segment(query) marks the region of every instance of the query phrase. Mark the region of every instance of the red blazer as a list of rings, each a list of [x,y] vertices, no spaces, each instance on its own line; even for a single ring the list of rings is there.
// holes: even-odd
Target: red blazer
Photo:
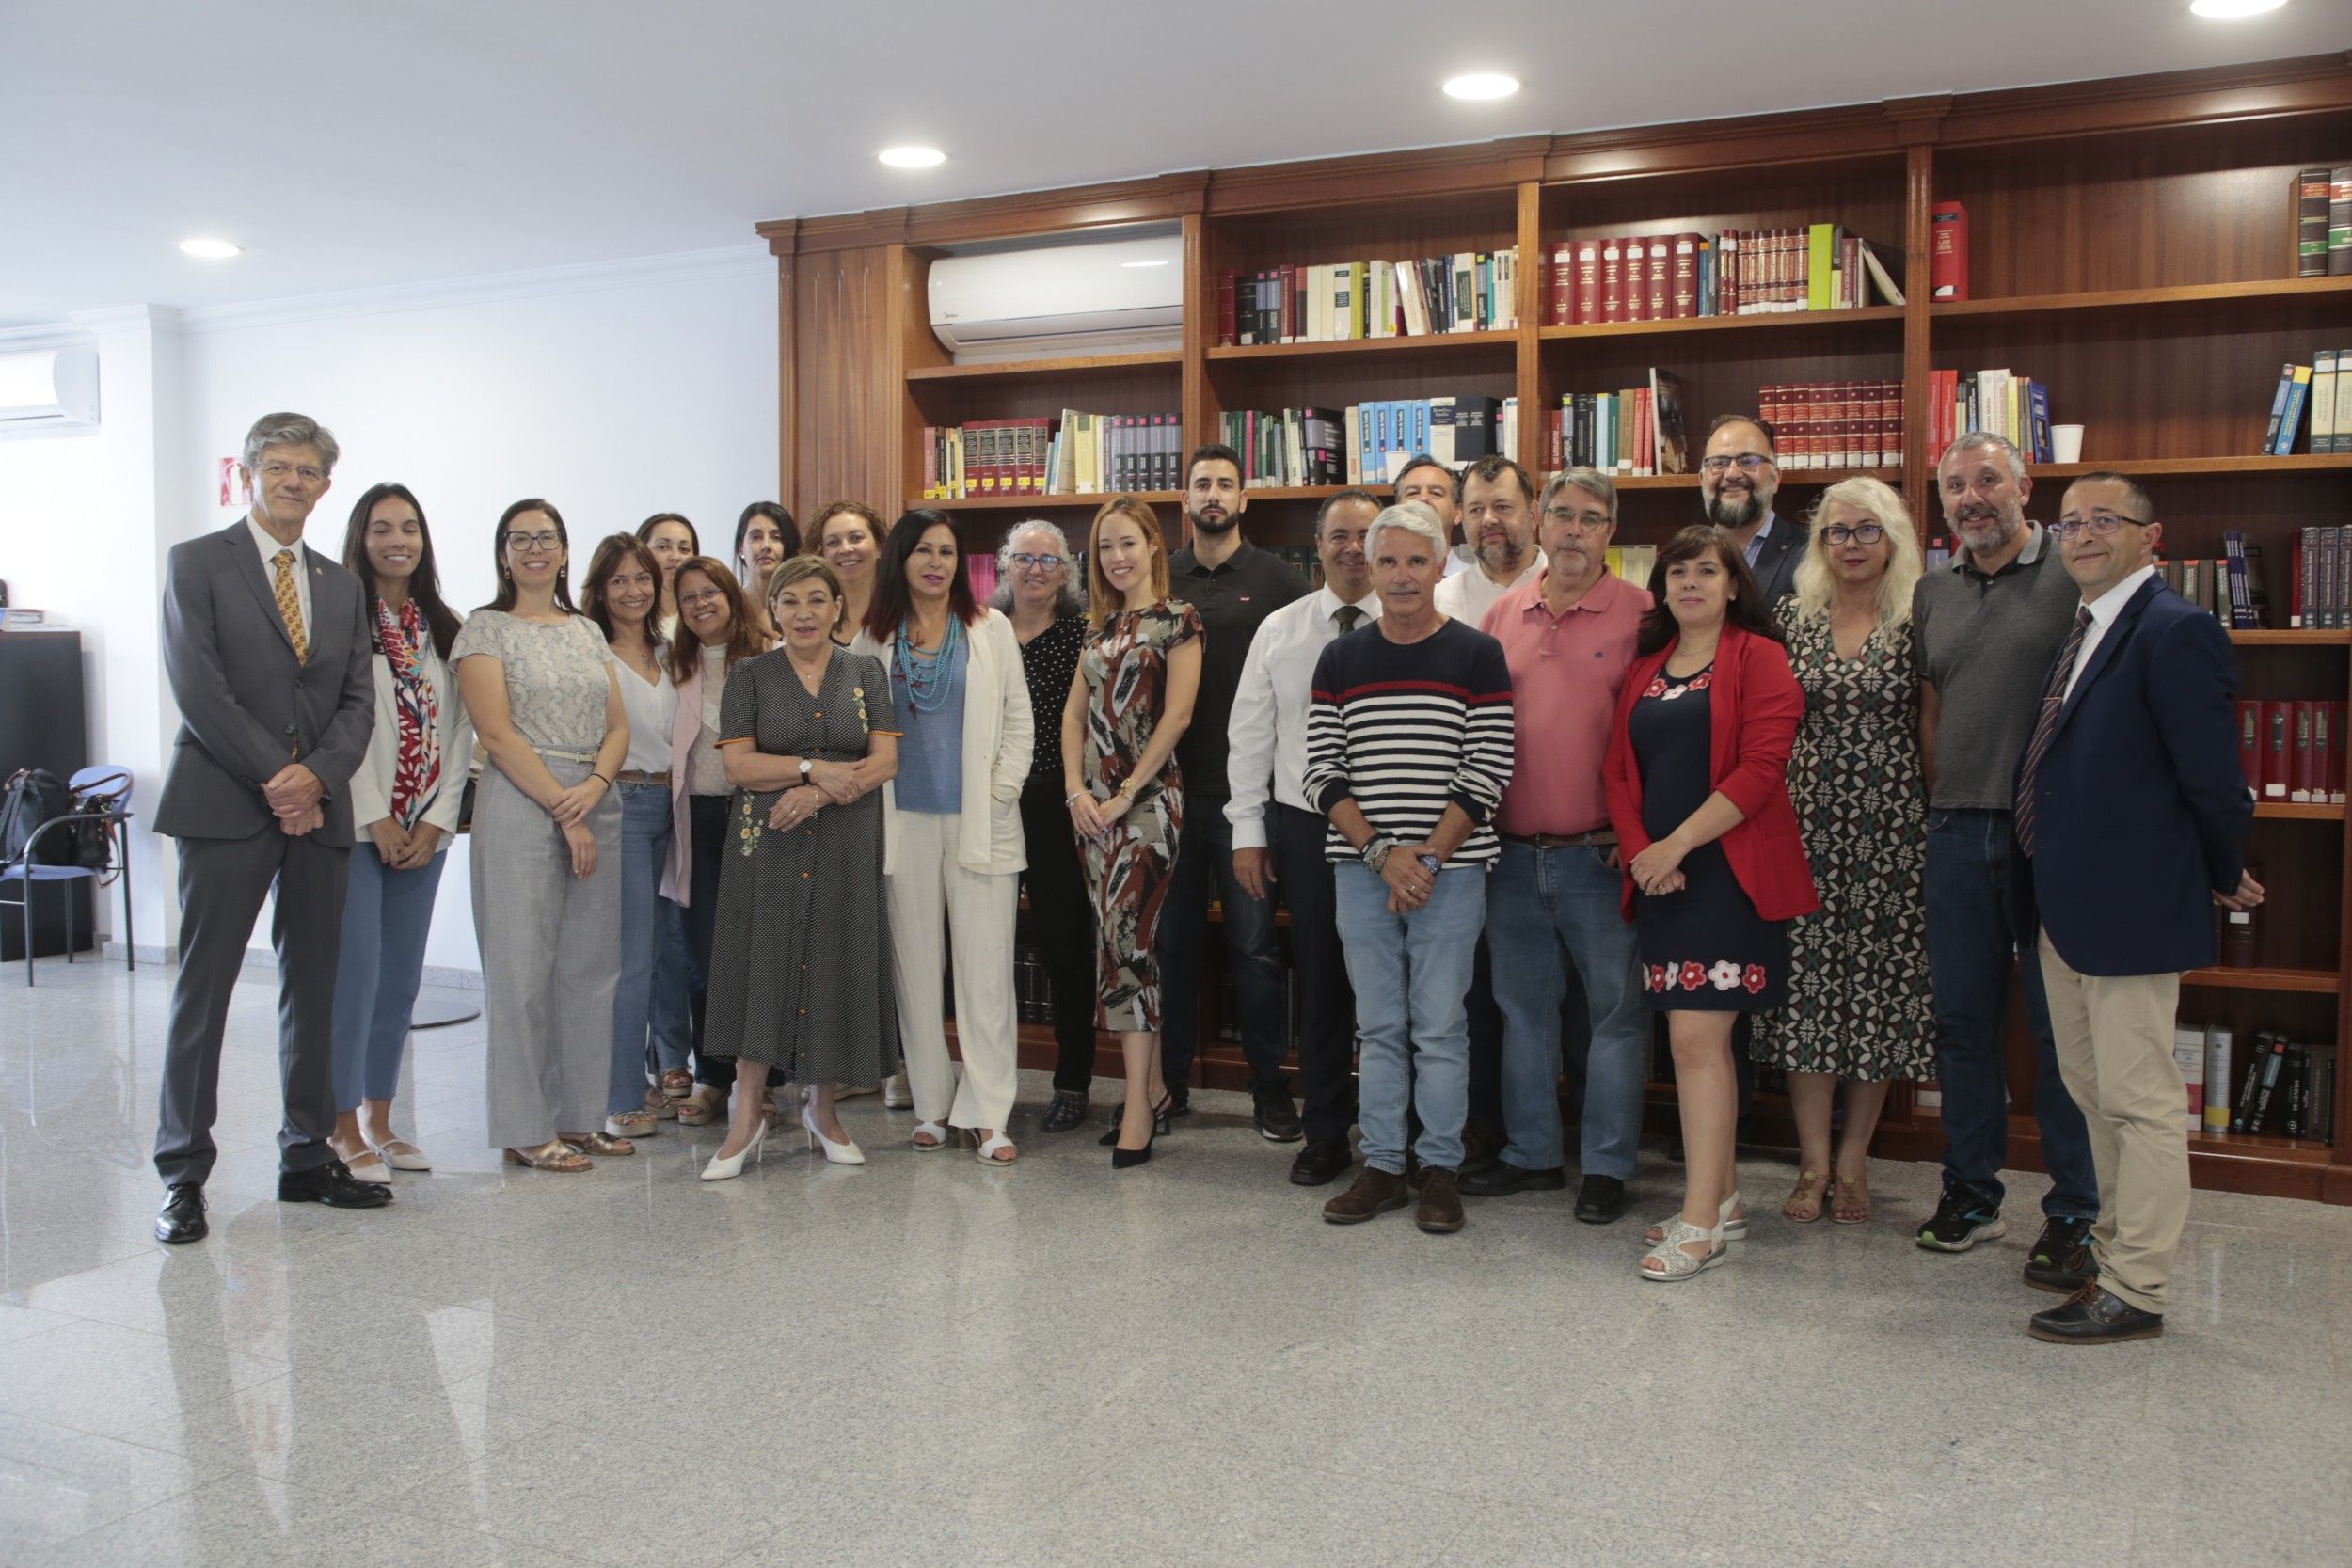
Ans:
[[[1744,818],[1718,840],[1736,879],[1765,920],[1781,921],[1812,912],[1820,907],[1787,787],[1786,769],[1805,703],[1780,642],[1726,625],[1722,634],[1709,688],[1711,785],[1739,807]],[[1672,654],[1668,649],[1633,661],[1620,691],[1604,767],[1604,785],[1611,817],[1626,865],[1653,841],[1643,827],[1641,778],[1627,727],[1632,707]],[[1629,870],[1624,882],[1622,911],[1629,921],[1636,890]]]

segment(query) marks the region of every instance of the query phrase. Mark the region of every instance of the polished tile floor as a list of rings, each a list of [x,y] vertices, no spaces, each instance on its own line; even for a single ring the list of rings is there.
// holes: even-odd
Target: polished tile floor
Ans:
[[[2017,1281],[2039,1179],[2020,1178],[2010,1241],[1959,1259],[1919,1252],[1908,1233],[1933,1197],[1931,1167],[1880,1164],[1876,1225],[1796,1228],[1772,1216],[1790,1173],[1770,1158],[1742,1166],[1761,1217],[1728,1266],[1674,1288],[1636,1280],[1637,1228],[1575,1226],[1560,1194],[1474,1204],[1462,1235],[1423,1237],[1399,1213],[1356,1230],[1327,1227],[1234,1097],[1207,1095],[1150,1166],[1113,1178],[1091,1134],[1035,1134],[1042,1081],[1025,1081],[1027,1157],[1011,1172],[904,1148],[912,1118],[861,1099],[846,1116],[872,1164],[838,1170],[781,1148],[735,1183],[695,1182],[716,1132],[675,1129],[584,1177],[501,1170],[483,1140],[480,1023],[418,1036],[414,1119],[437,1173],[402,1179],[392,1210],[359,1215],[275,1203],[274,993],[247,984],[233,1012],[209,1242],[167,1252],[148,1237],[158,1190],[147,1164],[168,972],[44,964],[37,990],[0,968],[0,1563],[612,1565],[1010,1564],[2346,1564],[2352,1543],[2352,1212],[2200,1194],[2165,1340],[2095,1351],[2040,1346],[2021,1328],[2046,1298]],[[1651,1151],[1638,1212],[1671,1208],[1676,1169]]]

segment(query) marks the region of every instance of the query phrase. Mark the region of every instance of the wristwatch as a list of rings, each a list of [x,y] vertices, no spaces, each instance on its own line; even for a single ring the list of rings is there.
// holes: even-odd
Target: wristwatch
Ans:
[[[1359,854],[1364,863],[1377,875],[1382,873],[1389,855],[1400,842],[1391,835],[1376,834],[1360,847]]]
[[[810,783],[812,776],[814,764],[813,760],[807,757],[803,757],[800,760],[798,771],[801,783],[804,784]]]

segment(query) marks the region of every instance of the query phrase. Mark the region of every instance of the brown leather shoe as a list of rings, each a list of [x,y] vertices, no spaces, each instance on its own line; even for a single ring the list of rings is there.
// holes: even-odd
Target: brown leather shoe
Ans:
[[[1322,1213],[1327,1222],[1341,1225],[1362,1223],[1389,1210],[1404,1207],[1411,1199],[1405,1177],[1367,1166],[1346,1191],[1326,1203]],[[1460,1213],[1457,1201],[1455,1209],[1457,1226]]]
[[[1463,1228],[1465,1220],[1455,1172],[1442,1167],[1428,1167],[1425,1173],[1415,1221],[1422,1231],[1434,1233],[1451,1233]]]

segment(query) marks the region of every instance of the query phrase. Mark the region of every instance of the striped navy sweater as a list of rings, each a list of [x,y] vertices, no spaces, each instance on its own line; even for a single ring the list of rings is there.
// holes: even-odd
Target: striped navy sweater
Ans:
[[[1513,768],[1515,734],[1510,674],[1500,642],[1460,621],[1448,619],[1432,636],[1411,644],[1391,643],[1375,623],[1332,641],[1320,655],[1313,677],[1308,725],[1307,796],[1327,818],[1337,804],[1351,798],[1375,828],[1407,844],[1422,842],[1434,832],[1449,803],[1457,804],[1477,825],[1449,863],[1485,865],[1498,858],[1498,842],[1489,822]],[[1334,828],[1327,832],[1327,860],[1343,863],[1356,854]]]

